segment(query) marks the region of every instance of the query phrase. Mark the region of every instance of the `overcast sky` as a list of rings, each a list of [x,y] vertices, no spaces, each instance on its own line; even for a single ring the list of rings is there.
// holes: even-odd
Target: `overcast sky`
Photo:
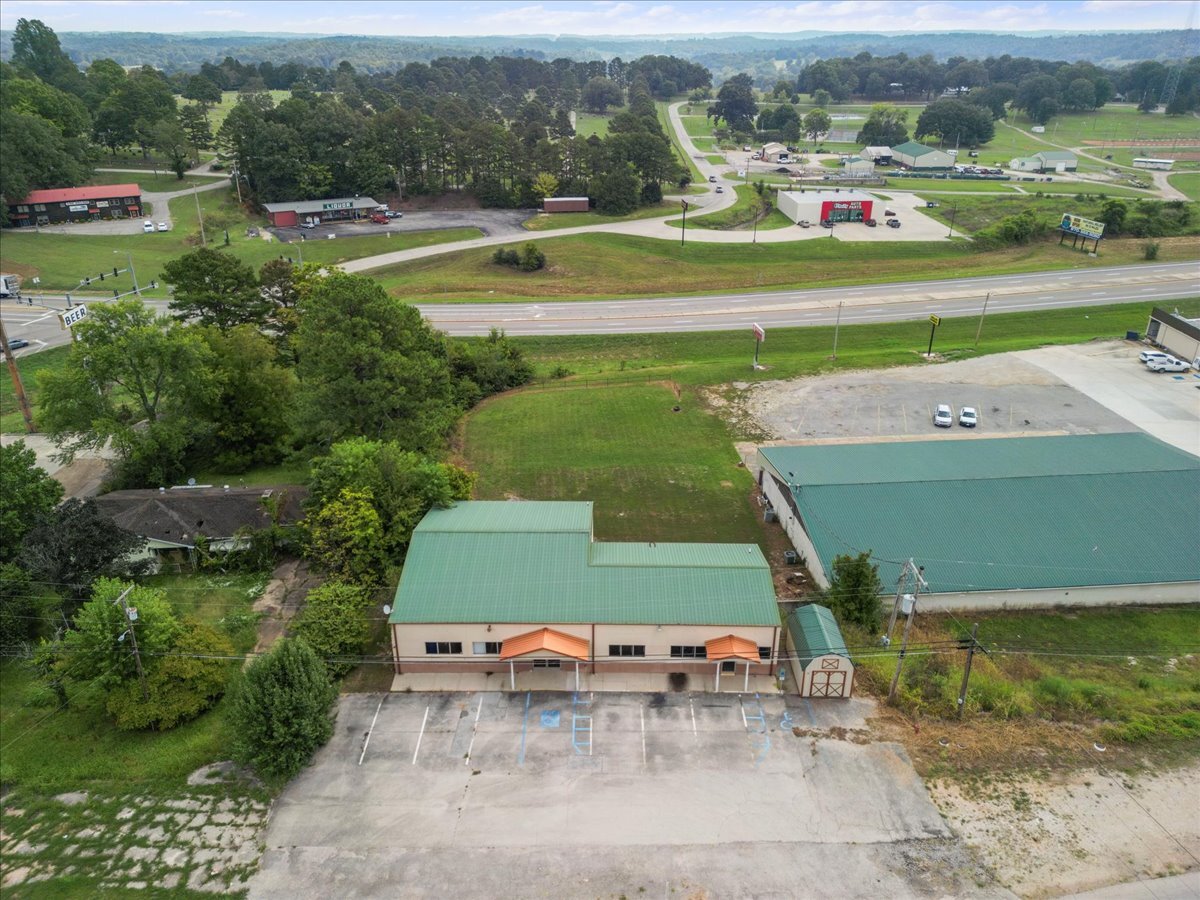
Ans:
[[[923,3],[894,0],[814,0],[810,2],[781,2],[777,0],[579,0],[575,2],[534,2],[518,0],[411,2],[372,0],[132,0],[5,0],[0,8],[0,27],[12,29],[20,17],[40,19],[57,31],[228,32],[278,32],[409,36],[549,34],[608,35],[656,35],[715,32],[874,31],[888,32],[960,30],[1004,31],[1177,29],[1187,26],[1189,9],[1198,0],[931,0]]]

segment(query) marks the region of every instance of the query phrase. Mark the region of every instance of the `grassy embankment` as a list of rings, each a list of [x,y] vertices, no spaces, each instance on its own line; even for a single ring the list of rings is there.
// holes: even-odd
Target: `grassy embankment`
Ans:
[[[1092,268],[1141,261],[1141,241],[1106,240],[1100,258],[1091,258],[1048,241],[991,252],[976,252],[968,243],[856,243],[837,240],[813,240],[782,244],[750,243],[725,244],[685,243],[622,235],[588,234],[546,239],[538,243],[549,261],[546,269],[528,274],[492,264],[490,249],[457,251],[372,272],[389,290],[403,297],[476,302],[533,298],[573,300],[814,287],[879,282],[1007,274],[1054,269]],[[1192,238],[1161,239],[1160,262],[1200,258],[1200,243]]]
[[[660,125],[670,140],[680,164],[686,167],[691,174],[693,183],[703,182],[704,178],[689,154],[685,153],[678,139],[674,128],[670,120],[669,111],[669,102],[657,101],[655,104]],[[684,119],[685,127],[688,120]],[[681,108],[681,112],[687,108]]]
[[[1063,212],[1070,212],[1092,218],[1099,218],[1104,199],[1092,195],[1088,200],[1050,196],[992,197],[965,196],[950,198],[922,191],[921,197],[939,201],[940,206],[932,209],[926,209],[926,213],[947,223],[953,220],[957,229],[970,233],[994,223],[1007,216],[1015,215],[1030,209],[1040,216],[1056,225]],[[1105,255],[1120,243],[1132,243],[1106,240],[1102,243],[1101,254]],[[1186,229],[1189,235],[1200,234],[1200,216]],[[1187,241],[1188,237],[1175,240]]]
[[[200,199],[209,246],[222,247],[226,228],[230,238],[229,251],[256,269],[268,260],[283,256],[297,257],[301,246],[245,236],[247,225],[263,226],[263,220],[248,215],[237,203],[231,191],[215,190],[177,198],[171,202],[172,231],[162,233],[122,235],[42,234],[30,230],[6,231],[0,244],[0,264],[5,272],[21,274],[28,284],[33,275],[41,276],[40,290],[52,292],[74,291],[84,276],[96,277],[100,271],[126,267],[125,253],[129,251],[140,285],[157,278],[161,284],[163,264],[201,245],[195,196]],[[473,227],[447,230],[381,234],[304,241],[302,250],[305,261],[334,264],[374,254],[478,237],[481,233]],[[110,296],[113,288],[125,291],[132,288],[132,280],[127,272],[114,281],[109,276],[96,296]],[[147,291],[147,296],[166,298],[165,286],[155,292]],[[160,210],[154,210],[156,220],[163,217]]]
[[[186,176],[181,181],[173,173],[160,171],[159,174],[148,173],[117,172],[97,171],[88,184],[98,185],[136,183],[143,192],[171,192],[189,189],[194,186],[210,185],[219,179],[218,176]]]
[[[651,218],[659,218],[680,213],[680,207],[677,201],[664,201],[657,204],[640,208],[625,216],[609,216],[594,211],[586,212],[544,213],[536,215],[522,223],[523,227],[531,231],[547,231],[591,225],[615,223]]]
[[[1200,173],[1184,173],[1170,176],[1169,182],[1172,186],[1186,194],[1191,201],[1200,201]]]
[[[687,227],[709,230],[752,230],[756,213],[755,201],[759,195],[752,185],[739,185],[732,189],[736,192],[737,200],[733,205],[711,213],[705,213],[701,208],[688,218]],[[757,227],[760,230],[769,230],[792,226],[792,222],[777,209],[772,208],[770,212],[759,220]],[[673,227],[682,227],[682,221],[674,219],[666,223]],[[765,197],[774,205],[774,191],[768,190]]]

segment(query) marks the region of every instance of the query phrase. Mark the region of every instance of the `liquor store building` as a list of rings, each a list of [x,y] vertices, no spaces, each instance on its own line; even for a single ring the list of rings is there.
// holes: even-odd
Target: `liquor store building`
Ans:
[[[326,222],[353,221],[366,217],[380,205],[371,197],[350,197],[283,203],[265,203],[264,208],[271,225],[277,227],[294,227],[304,224],[318,224]]]

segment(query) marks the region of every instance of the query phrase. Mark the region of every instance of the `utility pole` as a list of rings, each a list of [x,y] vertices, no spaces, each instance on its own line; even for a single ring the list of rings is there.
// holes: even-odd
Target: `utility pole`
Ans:
[[[241,206],[243,202],[239,179],[239,172],[235,169],[232,173],[235,186],[237,193],[239,206]]]
[[[948,237],[952,237],[954,225],[956,220],[956,216],[957,202],[953,203],[951,219],[949,226]]]
[[[27,432],[31,434],[36,433],[36,429],[32,415],[31,408],[26,395],[20,373],[10,347],[2,318],[0,318],[0,347],[3,351],[13,385],[15,394],[24,419]]]
[[[197,186],[193,184],[193,193],[195,200],[202,239],[202,247],[206,247],[206,239],[204,226],[201,207],[199,201]]]
[[[917,605],[917,599],[920,587],[920,581],[918,578],[912,599],[912,604],[910,608],[903,632],[901,648],[897,660],[896,668],[890,686],[888,696],[888,703],[894,701],[902,668],[906,654],[909,636]]]
[[[127,262],[133,284],[134,292],[140,296],[140,288],[139,288],[135,270],[133,265],[130,251],[126,250]],[[121,252],[114,249],[113,254],[118,254]]]
[[[134,655],[144,703],[148,701],[148,691],[137,642],[134,624],[136,620],[136,609],[131,610],[127,605],[126,598],[133,589],[132,585],[120,594],[114,602],[120,605],[128,625],[127,633],[131,639],[132,651]]]
[[[681,247],[684,246],[686,231],[686,213],[689,207],[689,205],[686,199],[681,199],[682,214],[681,237]]]
[[[986,295],[978,325],[974,344],[974,348],[977,349],[980,338],[985,315],[990,297],[990,291]]]
[[[974,653],[978,644],[976,637],[978,629],[978,623],[974,623],[972,629],[970,639],[970,643],[967,649],[967,658],[962,682],[957,702],[957,715],[961,719],[963,713],[969,678],[972,666],[973,658]]]
[[[836,360],[837,356],[837,349],[840,327],[840,318],[842,310],[845,301],[839,301],[837,313],[837,317],[835,321],[835,334],[834,338],[832,359]]]

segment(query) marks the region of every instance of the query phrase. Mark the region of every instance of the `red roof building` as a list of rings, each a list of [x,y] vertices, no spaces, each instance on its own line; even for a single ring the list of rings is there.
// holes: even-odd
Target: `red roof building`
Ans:
[[[140,187],[133,183],[36,190],[17,203],[8,203],[9,220],[14,226],[47,225],[68,222],[84,222],[104,219],[139,218],[144,214]]]

